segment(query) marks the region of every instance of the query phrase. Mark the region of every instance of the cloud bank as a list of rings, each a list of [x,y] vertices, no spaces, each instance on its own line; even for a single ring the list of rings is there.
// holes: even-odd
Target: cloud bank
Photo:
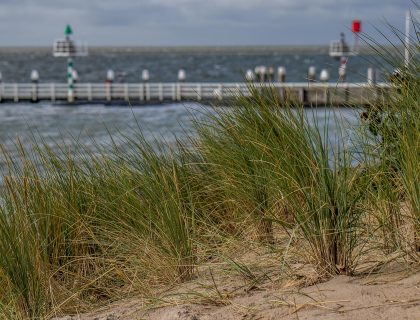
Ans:
[[[399,28],[403,28],[404,13],[413,3],[409,0],[236,0],[8,0],[0,0],[0,46],[15,45],[50,45],[54,39],[61,36],[66,23],[72,23],[76,38],[87,41],[93,45],[271,45],[294,44],[325,44],[336,38],[341,31],[348,31],[352,19],[357,18],[363,20],[365,32],[373,31],[373,25],[381,27],[387,21]]]

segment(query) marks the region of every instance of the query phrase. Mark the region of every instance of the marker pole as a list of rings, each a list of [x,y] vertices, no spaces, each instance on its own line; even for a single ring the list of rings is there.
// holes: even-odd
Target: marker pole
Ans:
[[[67,63],[67,94],[68,102],[73,102],[74,100],[74,88],[73,69],[73,63],[72,58],[68,58]]]

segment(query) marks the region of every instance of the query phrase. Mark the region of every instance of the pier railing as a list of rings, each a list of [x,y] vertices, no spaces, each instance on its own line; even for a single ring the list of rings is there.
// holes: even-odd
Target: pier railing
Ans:
[[[249,84],[245,83],[188,83],[184,82],[170,83],[147,83],[77,83],[74,87],[74,97],[76,102],[83,103],[93,103],[124,102],[133,104],[160,103],[175,101],[201,101],[230,99],[238,95],[249,95]],[[366,83],[277,83],[254,83],[253,87],[262,89],[271,87],[278,91],[282,97],[288,97],[305,104],[354,105],[363,105],[371,103],[384,96],[391,86],[387,83],[378,83],[374,84]],[[0,83],[0,102],[19,102],[48,100],[52,102],[61,101],[67,101],[68,97],[67,84],[63,83]]]

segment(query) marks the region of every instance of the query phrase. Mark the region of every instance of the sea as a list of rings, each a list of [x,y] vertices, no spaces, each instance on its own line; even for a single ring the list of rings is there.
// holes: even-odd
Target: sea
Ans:
[[[75,57],[74,66],[78,73],[80,82],[103,82],[109,69],[114,70],[116,82],[140,82],[142,70],[148,69],[151,82],[176,82],[178,69],[185,69],[188,82],[243,82],[245,71],[261,65],[272,66],[275,70],[280,66],[286,67],[286,81],[304,83],[309,66],[316,66],[318,75],[322,68],[329,71],[331,81],[337,81],[339,62],[329,57],[327,47],[319,46],[296,47],[157,47],[145,48],[113,47],[91,48],[88,57]],[[192,117],[203,117],[210,107],[196,103],[170,103],[162,105],[146,105],[133,107],[129,105],[81,105],[75,106],[55,105],[47,101],[36,103],[0,103],[0,144],[10,151],[13,157],[16,153],[17,141],[30,149],[34,138],[41,138],[54,146],[57,142],[70,145],[75,142],[87,146],[109,143],[114,135],[131,135],[141,131],[149,139],[160,139],[171,143],[192,130]],[[31,70],[37,69],[41,82],[66,82],[66,60],[62,58],[53,58],[51,48],[0,48],[0,70],[3,82],[29,82]],[[366,80],[367,68],[375,64],[377,57],[372,53],[367,52],[358,56],[350,57],[347,64],[347,82],[361,82]],[[334,124],[324,108],[313,111],[321,126],[331,126],[334,133]],[[338,111],[343,118],[350,123],[358,123],[357,111],[343,108]],[[5,164],[0,155],[0,170]]]

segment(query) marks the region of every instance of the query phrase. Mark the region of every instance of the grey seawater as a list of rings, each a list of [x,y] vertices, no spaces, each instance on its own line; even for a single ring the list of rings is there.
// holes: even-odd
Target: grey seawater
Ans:
[[[316,66],[318,74],[322,68],[327,68],[330,72],[332,82],[337,80],[338,61],[330,58],[326,47],[239,47],[173,48],[92,48],[88,57],[76,58],[74,62],[81,82],[104,82],[107,69],[113,69],[116,74],[115,82],[139,82],[142,69],[149,69],[151,81],[176,82],[177,72],[181,67],[187,72],[187,81],[219,82],[242,81],[245,71],[259,65],[278,67],[285,66],[287,70],[286,81],[306,81],[307,68],[312,65]],[[200,116],[205,108],[201,105],[190,103],[144,106],[133,108],[126,106],[85,105],[79,106],[56,106],[46,101],[35,104],[12,104],[0,103],[0,144],[13,151],[18,137],[25,147],[30,147],[31,134],[48,140],[52,145],[58,141],[63,144],[72,144],[75,140],[80,144],[93,147],[94,142],[102,144],[110,143],[111,137],[120,134],[132,135],[142,129],[147,139],[158,138],[173,142],[176,136],[182,138],[185,130],[191,130],[191,116]],[[40,82],[64,82],[66,78],[66,60],[52,57],[51,48],[0,48],[0,69],[4,82],[28,82],[31,69],[38,69],[40,76]],[[348,81],[365,81],[366,70],[377,57],[369,52],[359,56],[350,58],[347,67]],[[314,112],[321,129],[327,126],[333,136],[337,129],[326,109],[316,109]],[[342,108],[337,110],[344,122],[357,123],[356,111]],[[0,156],[0,170],[4,166],[4,162]]]
[[[177,80],[177,73],[180,68],[185,69],[187,76],[187,81],[214,82],[228,82],[243,81],[246,69],[253,69],[259,65],[271,66],[275,68],[281,66],[285,67],[287,72],[286,81],[293,82],[299,82],[306,81],[306,76],[309,66],[316,66],[318,75],[323,68],[329,70],[331,81],[335,82],[338,77],[339,62],[329,57],[327,47],[317,46],[306,47],[213,47],[123,48],[91,48],[88,57],[75,57],[74,66],[78,73],[81,82],[104,82],[107,69],[114,69],[116,77],[115,82],[139,82],[143,68],[150,71],[150,80],[156,82],[169,82]],[[0,69],[4,82],[29,82],[31,70],[36,69],[39,73],[41,82],[66,82],[66,59],[52,57],[51,48],[0,48]],[[375,54],[364,51],[361,55],[349,58],[347,65],[347,80],[351,82],[365,81],[368,67],[378,64],[374,61],[379,59]]]
[[[134,107],[95,105],[71,106],[58,106],[47,103],[39,103],[37,104],[0,104],[0,143],[8,149],[12,156],[17,154],[16,145],[18,140],[26,147],[30,149],[34,139],[39,140],[43,139],[53,148],[57,147],[57,143],[61,146],[79,144],[94,149],[96,144],[108,146],[113,138],[116,143],[123,142],[119,137],[123,136],[134,137],[137,133],[142,132],[147,141],[164,141],[170,144],[174,143],[177,138],[183,140],[188,133],[194,135],[192,118],[199,119],[212,110],[207,106],[196,103],[183,103]],[[342,137],[336,119],[346,127],[357,125],[358,121],[357,110],[346,108],[336,108],[332,110],[328,108],[319,108],[315,109],[306,109],[309,119],[316,123],[321,132],[328,131],[330,139],[348,139],[352,137],[346,135]],[[0,169],[4,164],[0,155]]]
[[[0,104],[0,143],[10,152],[12,156],[17,154],[16,145],[18,141],[30,150],[34,139],[38,141],[43,140],[53,148],[59,146],[69,146],[77,144],[94,149],[96,144],[109,145],[113,139],[117,144],[123,135],[132,137],[141,132],[148,141],[156,140],[174,143],[176,138],[182,139],[191,129],[192,117],[199,117],[205,112],[206,107],[198,104],[192,103],[145,106],[135,108],[116,106],[94,105],[72,106],[58,106],[47,103],[39,103],[37,104]],[[5,164],[0,157],[0,167]]]

